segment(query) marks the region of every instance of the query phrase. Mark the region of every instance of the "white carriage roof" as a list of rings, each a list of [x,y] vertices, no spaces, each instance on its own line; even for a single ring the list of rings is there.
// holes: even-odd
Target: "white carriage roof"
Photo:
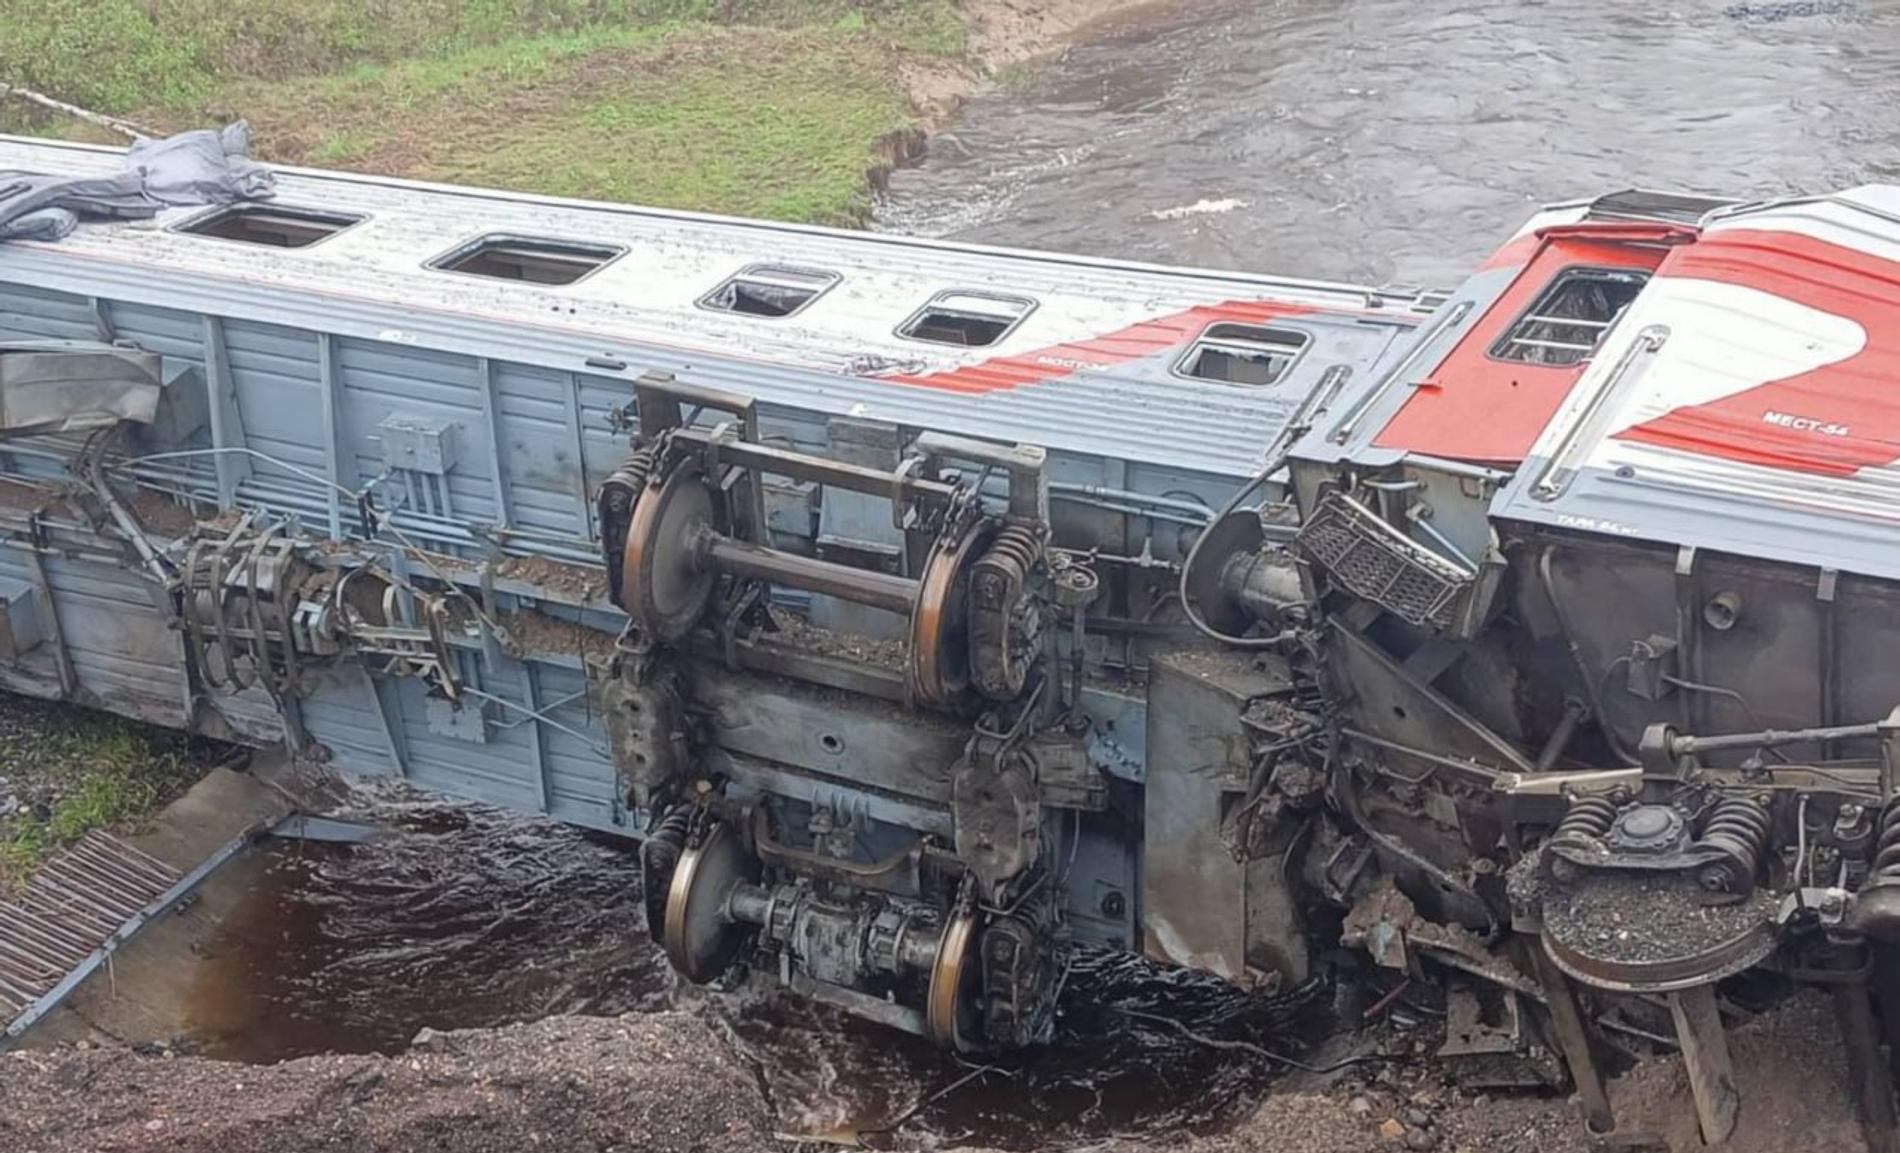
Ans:
[[[154,220],[87,224],[57,243],[0,244],[0,282],[230,315],[586,371],[614,372],[659,364],[790,407],[868,416],[1229,474],[1247,472],[1317,371],[1303,371],[1271,388],[1204,382],[1173,370],[1183,350],[1215,324],[1295,318],[1318,337],[1303,360],[1365,368],[1418,319],[1418,294],[1314,281],[1161,266],[454,187],[352,174],[277,168],[273,212],[330,214],[345,225],[302,248],[262,245],[194,233],[207,210],[169,209]],[[119,149],[0,136],[0,168],[74,177],[109,175],[124,162]],[[490,278],[447,267],[494,239],[502,262],[519,258],[518,247],[557,246],[537,275],[582,274],[566,284]],[[991,323],[1001,337],[980,348],[935,343],[908,330],[932,302]],[[773,305],[818,293],[787,316],[763,316],[708,307],[733,301],[728,279],[744,272],[759,283],[740,290]],[[747,388],[747,364],[760,384]]]

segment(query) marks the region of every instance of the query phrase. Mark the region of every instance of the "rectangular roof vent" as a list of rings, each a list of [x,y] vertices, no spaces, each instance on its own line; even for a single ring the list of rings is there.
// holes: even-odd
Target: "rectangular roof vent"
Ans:
[[[240,203],[223,207],[191,219],[177,226],[178,232],[262,246],[291,249],[309,247],[362,221],[362,215],[308,209],[270,203]]]
[[[1570,268],[1561,271],[1489,351],[1495,359],[1556,367],[1573,367],[1590,357],[1619,316],[1636,297],[1650,276],[1642,269]]]
[[[1254,386],[1271,385],[1280,379],[1306,346],[1308,335],[1297,331],[1234,323],[1215,323],[1206,329],[1177,366],[1180,375],[1196,379]]]
[[[487,278],[552,286],[570,285],[593,273],[626,251],[617,246],[506,234],[490,234],[464,244],[429,262],[427,268]]]
[[[840,281],[839,274],[827,271],[778,265],[759,264],[746,267],[699,300],[700,308],[767,318],[780,318],[790,316],[800,311]]]
[[[1035,302],[1027,298],[998,295],[984,292],[951,290],[937,294],[898,328],[898,335],[919,341],[965,347],[982,347],[995,344],[1016,327],[1035,308]]]

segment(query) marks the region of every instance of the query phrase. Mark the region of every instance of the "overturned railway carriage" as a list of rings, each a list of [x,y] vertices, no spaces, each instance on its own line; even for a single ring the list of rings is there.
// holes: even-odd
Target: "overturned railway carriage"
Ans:
[[[1900,823],[1888,821],[1900,680],[1887,656],[1894,629],[1892,338],[1900,328],[1900,194],[1883,189],[1760,206],[1631,193],[1546,210],[1454,292],[1431,296],[859,235],[287,170],[272,201],[83,228],[61,243],[0,245],[0,588],[4,685],[259,743],[641,839],[654,932],[684,975],[708,981],[743,961],[762,979],[966,1050],[1032,1044],[1046,1029],[1066,940],[1137,950],[1268,990],[1305,987],[1342,938],[1380,963],[1468,980],[1448,1053],[1510,1080],[1560,1051],[1598,1128],[1613,1126],[1592,1052],[1601,1028],[1680,1036],[1711,1138],[1735,1121],[1713,983],[1763,970],[1834,987],[1869,1124],[1891,1135],[1890,1089],[1868,993],[1900,914]],[[0,140],[0,167],[64,177],[111,171],[112,151]]]

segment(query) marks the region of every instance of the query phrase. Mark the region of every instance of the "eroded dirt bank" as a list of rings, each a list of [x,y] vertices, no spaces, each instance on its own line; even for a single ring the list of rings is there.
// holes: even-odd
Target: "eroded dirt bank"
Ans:
[[[231,1153],[266,1148],[283,1153],[337,1149],[485,1153],[530,1149],[729,1153],[783,1149],[788,1143],[755,1068],[735,1053],[717,1019],[702,1011],[678,1010],[607,1018],[562,1016],[498,1029],[422,1034],[408,1051],[394,1056],[318,1056],[262,1067],[123,1050],[75,1049],[0,1056],[0,1147],[46,1153]],[[1450,1153],[1580,1153],[1593,1147],[1565,1101],[1534,1096],[1495,1096],[1461,1090],[1424,1064],[1392,1064],[1323,1085],[1288,1083],[1239,1124],[1213,1135],[1160,1135],[1089,1143],[1098,1153],[1347,1153],[1358,1150],[1444,1150]],[[1845,1097],[1845,1077],[1824,998],[1804,995],[1733,1033],[1745,1121],[1729,1153],[1855,1153],[1864,1148]],[[1628,1148],[1701,1149],[1678,1063],[1660,1059],[1638,1066],[1615,1086]],[[900,1124],[892,1131],[837,1136],[881,1148],[917,1147]]]

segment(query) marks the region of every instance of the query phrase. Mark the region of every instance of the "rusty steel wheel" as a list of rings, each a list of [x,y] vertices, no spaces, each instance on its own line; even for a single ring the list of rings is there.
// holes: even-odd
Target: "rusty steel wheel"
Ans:
[[[757,879],[759,864],[728,825],[715,825],[697,845],[688,848],[679,856],[668,889],[661,943],[672,966],[689,980],[699,984],[715,978],[727,968],[751,931],[750,927],[733,921],[727,914],[727,902],[739,884]]]
[[[622,606],[649,637],[662,642],[677,641],[690,633],[709,603],[717,580],[717,572],[699,569],[694,558],[695,539],[702,530],[719,530],[723,518],[718,496],[704,479],[696,463],[688,461],[675,468],[658,487],[645,487],[635,504],[627,531],[622,562]]]
[[[952,703],[969,685],[968,610],[969,567],[995,534],[994,526],[979,526],[950,542],[939,538],[928,556],[910,621],[908,682],[920,703],[943,706]]]
[[[977,995],[980,979],[976,949],[977,923],[975,913],[963,912],[951,915],[940,939],[926,999],[926,1026],[929,1037],[939,1044],[964,1053],[981,1048]]]

